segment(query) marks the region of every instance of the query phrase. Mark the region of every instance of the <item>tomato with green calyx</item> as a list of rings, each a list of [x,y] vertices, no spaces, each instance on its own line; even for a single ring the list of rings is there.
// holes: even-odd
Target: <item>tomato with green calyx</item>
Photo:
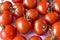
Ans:
[[[1,7],[1,11],[11,11],[12,7],[12,3],[8,1],[6,1],[2,3]]]
[[[47,2],[42,1],[41,3],[40,1],[36,8],[39,13],[40,14],[45,15],[47,12],[49,5],[49,3]]]
[[[14,5],[12,9],[13,15],[17,17],[22,17],[24,14],[24,10],[25,12],[24,8],[25,7],[21,4],[18,3]]]
[[[11,40],[15,37],[17,32],[16,33],[16,28],[13,27],[15,26],[13,26],[9,24],[10,25],[1,25],[0,28],[0,38],[3,40]]]
[[[13,16],[12,16],[10,11],[2,11],[4,12],[0,12],[0,26],[1,24],[8,25],[6,24],[11,24],[13,19]]]
[[[37,19],[38,18],[38,14],[37,10],[33,9],[29,9],[26,13],[26,15],[28,18],[29,19],[33,20],[33,21]]]
[[[36,34],[41,35],[45,34],[48,30],[48,27],[46,21],[41,19],[37,19],[34,24],[34,30]]]
[[[47,14],[44,16],[44,19],[50,24],[52,24],[56,22],[56,20],[57,22],[59,18],[57,13],[55,12],[51,12]]]
[[[17,19],[16,22],[16,27],[18,32],[23,34],[27,34],[32,28],[32,27],[31,23],[27,21],[24,17],[21,17]]]

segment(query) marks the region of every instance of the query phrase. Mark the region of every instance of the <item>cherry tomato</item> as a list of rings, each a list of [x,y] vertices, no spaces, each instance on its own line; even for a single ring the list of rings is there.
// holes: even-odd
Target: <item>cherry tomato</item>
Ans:
[[[41,37],[37,36],[33,36],[28,40],[42,40]]]
[[[45,34],[48,30],[48,27],[45,21],[41,19],[39,19],[35,21],[34,26],[34,30],[36,34],[41,35]]]
[[[47,14],[44,16],[44,17],[46,21],[52,24],[55,23],[58,19],[58,14],[56,12],[52,12]]]
[[[54,10],[60,14],[60,1],[55,1],[53,4]]]
[[[12,8],[12,3],[8,1],[4,2],[3,3],[1,6],[1,10],[4,11],[2,10],[6,11],[10,11]]]
[[[19,33],[26,34],[30,31],[32,27],[30,22],[28,22],[25,18],[21,17],[17,19],[16,22],[16,27]]]
[[[6,25],[1,25],[0,28],[0,38],[4,40],[11,40],[16,36],[16,32],[17,33],[15,28],[11,25],[8,25],[4,26]]]
[[[24,0],[23,3],[25,7],[30,8],[34,8],[36,5],[36,0]]]
[[[30,9],[26,12],[26,16],[27,15],[29,19],[34,20],[36,20],[38,17],[38,12],[34,9]]]
[[[13,18],[10,12],[8,11],[2,11],[4,12],[0,12],[0,26],[2,24],[6,25],[11,23],[13,19],[11,18]]]
[[[12,0],[13,3],[22,3],[24,1],[22,0]]]
[[[53,36],[60,37],[60,22],[57,22],[53,24],[51,29],[53,34],[55,35]]]
[[[12,40],[25,40],[27,39],[23,36],[17,36]]]
[[[40,14],[45,15],[47,12],[49,5],[49,3],[47,2],[42,1],[41,3],[40,1],[36,8],[39,12]]]
[[[19,4],[16,4],[12,7],[14,7],[12,10],[12,11],[16,17],[20,17],[24,15],[24,9],[23,5]]]

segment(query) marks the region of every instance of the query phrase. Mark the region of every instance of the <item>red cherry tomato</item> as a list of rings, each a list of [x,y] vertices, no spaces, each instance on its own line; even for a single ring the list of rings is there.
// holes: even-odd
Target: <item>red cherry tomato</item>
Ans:
[[[55,35],[53,36],[60,37],[60,22],[57,22],[53,24],[51,30],[52,28],[52,33]]]
[[[60,1],[55,1],[53,4],[54,10],[60,14]]]
[[[42,1],[41,3],[40,1],[36,8],[39,12],[39,14],[45,15],[47,12],[49,5],[49,3],[47,2]]]
[[[30,22],[28,22],[25,18],[21,17],[17,19],[16,22],[16,27],[19,33],[26,34],[30,31],[32,27]]]
[[[39,34],[37,35],[42,35],[46,33],[48,31],[48,27],[45,21],[41,19],[39,19],[35,21],[34,25],[34,29],[35,33]]]
[[[6,25],[11,23],[12,21],[12,16],[10,12],[8,11],[2,11],[4,12],[0,12],[0,26],[2,24]]]
[[[2,25],[1,27],[0,25],[0,38],[3,40],[12,40],[16,35],[16,29],[11,25],[5,25],[7,26]]]
[[[22,4],[16,4],[12,7],[15,7],[12,9],[13,15],[15,15],[17,17],[22,17],[24,14],[24,8]]]
[[[24,1],[22,0],[12,0],[13,3],[22,3]]]
[[[36,0],[24,0],[23,3],[25,7],[30,8],[34,8],[36,5]]]
[[[42,40],[41,37],[37,36],[33,36],[28,40]]]
[[[38,17],[38,12],[34,9],[30,9],[26,12],[26,16],[27,15],[29,19],[34,20],[36,20]]]
[[[12,8],[12,3],[8,1],[4,2],[3,3],[1,6],[1,10],[4,11],[2,10],[6,11],[10,11]]]
[[[25,40],[27,39],[23,36],[17,36],[12,40]]]
[[[52,24],[55,23],[58,19],[58,14],[56,12],[52,12],[47,14],[44,16],[44,17],[46,21]]]

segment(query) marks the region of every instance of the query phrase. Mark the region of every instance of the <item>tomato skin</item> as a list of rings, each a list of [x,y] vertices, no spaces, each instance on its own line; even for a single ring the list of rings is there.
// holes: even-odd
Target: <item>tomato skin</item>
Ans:
[[[35,21],[34,26],[34,30],[36,34],[41,35],[45,34],[48,30],[47,24],[46,24],[45,20],[39,19]],[[44,26],[44,30],[43,28]]]
[[[34,20],[36,20],[38,17],[38,12],[34,9],[30,9],[26,12],[26,16],[27,15],[29,19]]]
[[[49,36],[44,39],[46,40],[51,40],[51,36]]]
[[[22,17],[24,14],[24,10],[25,12],[23,5],[21,4],[16,4],[13,6],[15,10],[11,10],[13,11],[15,16],[18,17]]]
[[[59,18],[57,13],[56,12],[52,12],[47,14],[44,16],[44,19],[51,24],[55,23]]]
[[[37,10],[38,12],[39,10],[39,14],[45,15],[47,12],[49,5],[49,3],[47,2],[42,1],[41,3],[40,1],[36,8]]]
[[[10,11],[12,8],[12,3],[8,1],[4,2],[3,3],[1,6],[1,11]]]
[[[36,0],[24,0],[23,3],[26,8],[34,8],[36,5]]]
[[[44,39],[46,40],[54,40],[50,38],[52,37],[51,36],[49,36]],[[56,37],[55,40],[58,40]]]
[[[16,27],[19,33],[26,34],[30,31],[32,27],[30,22],[28,22],[25,18],[21,17],[17,19],[16,22]]]
[[[60,22],[57,22],[53,24],[51,28],[52,32],[54,35],[54,36],[59,37],[60,37]]]
[[[28,40],[42,40],[41,37],[37,36],[33,36]]]
[[[55,1],[60,1],[60,0],[52,0]]]
[[[40,1],[48,2],[48,0],[42,0]]]
[[[17,36],[12,40],[25,40],[27,39],[23,36]]]
[[[13,26],[9,24],[10,25],[6,25],[3,31],[2,29],[1,31],[2,27],[0,30],[1,30],[0,33],[0,38],[4,40],[11,40],[15,37],[17,32],[16,31],[16,30]],[[4,34],[3,35],[3,33],[4,33]]]
[[[44,39],[46,40],[55,40],[50,38],[52,37],[51,36],[49,36]],[[60,40],[57,38],[54,39],[56,40]]]
[[[60,14],[60,1],[55,1],[53,4],[54,10],[59,13],[57,14]]]
[[[60,40],[60,37],[58,37],[57,40]]]
[[[0,12],[1,10],[1,3],[0,5]]]
[[[9,11],[3,11],[0,15],[0,25],[4,24],[5,25],[10,24],[11,23],[13,19],[11,18],[13,18]]]
[[[24,1],[22,0],[12,0],[13,3],[22,3]]]

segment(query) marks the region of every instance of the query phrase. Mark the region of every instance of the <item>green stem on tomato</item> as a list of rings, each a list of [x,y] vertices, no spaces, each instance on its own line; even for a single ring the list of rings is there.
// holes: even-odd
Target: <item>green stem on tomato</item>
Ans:
[[[48,9],[48,13],[51,13],[52,11],[52,7],[51,5]]]
[[[42,26],[42,30],[44,31],[48,28],[46,26]]]
[[[2,25],[2,32],[5,28],[5,25]]]
[[[47,12],[50,13],[52,12],[53,6],[53,0],[48,0],[48,1],[50,4]]]
[[[15,12],[15,8],[12,8],[12,12]]]
[[[26,13],[24,16],[25,19],[29,21],[30,20],[28,16],[27,15]]]
[[[52,33],[51,40],[56,40],[55,35],[54,37],[54,33],[53,35]]]
[[[49,0],[47,1],[51,4],[53,0]]]
[[[1,10],[0,13],[1,14],[2,14]]]
[[[53,30],[49,29],[52,35],[51,38],[51,40],[56,40],[55,36],[52,31]]]

